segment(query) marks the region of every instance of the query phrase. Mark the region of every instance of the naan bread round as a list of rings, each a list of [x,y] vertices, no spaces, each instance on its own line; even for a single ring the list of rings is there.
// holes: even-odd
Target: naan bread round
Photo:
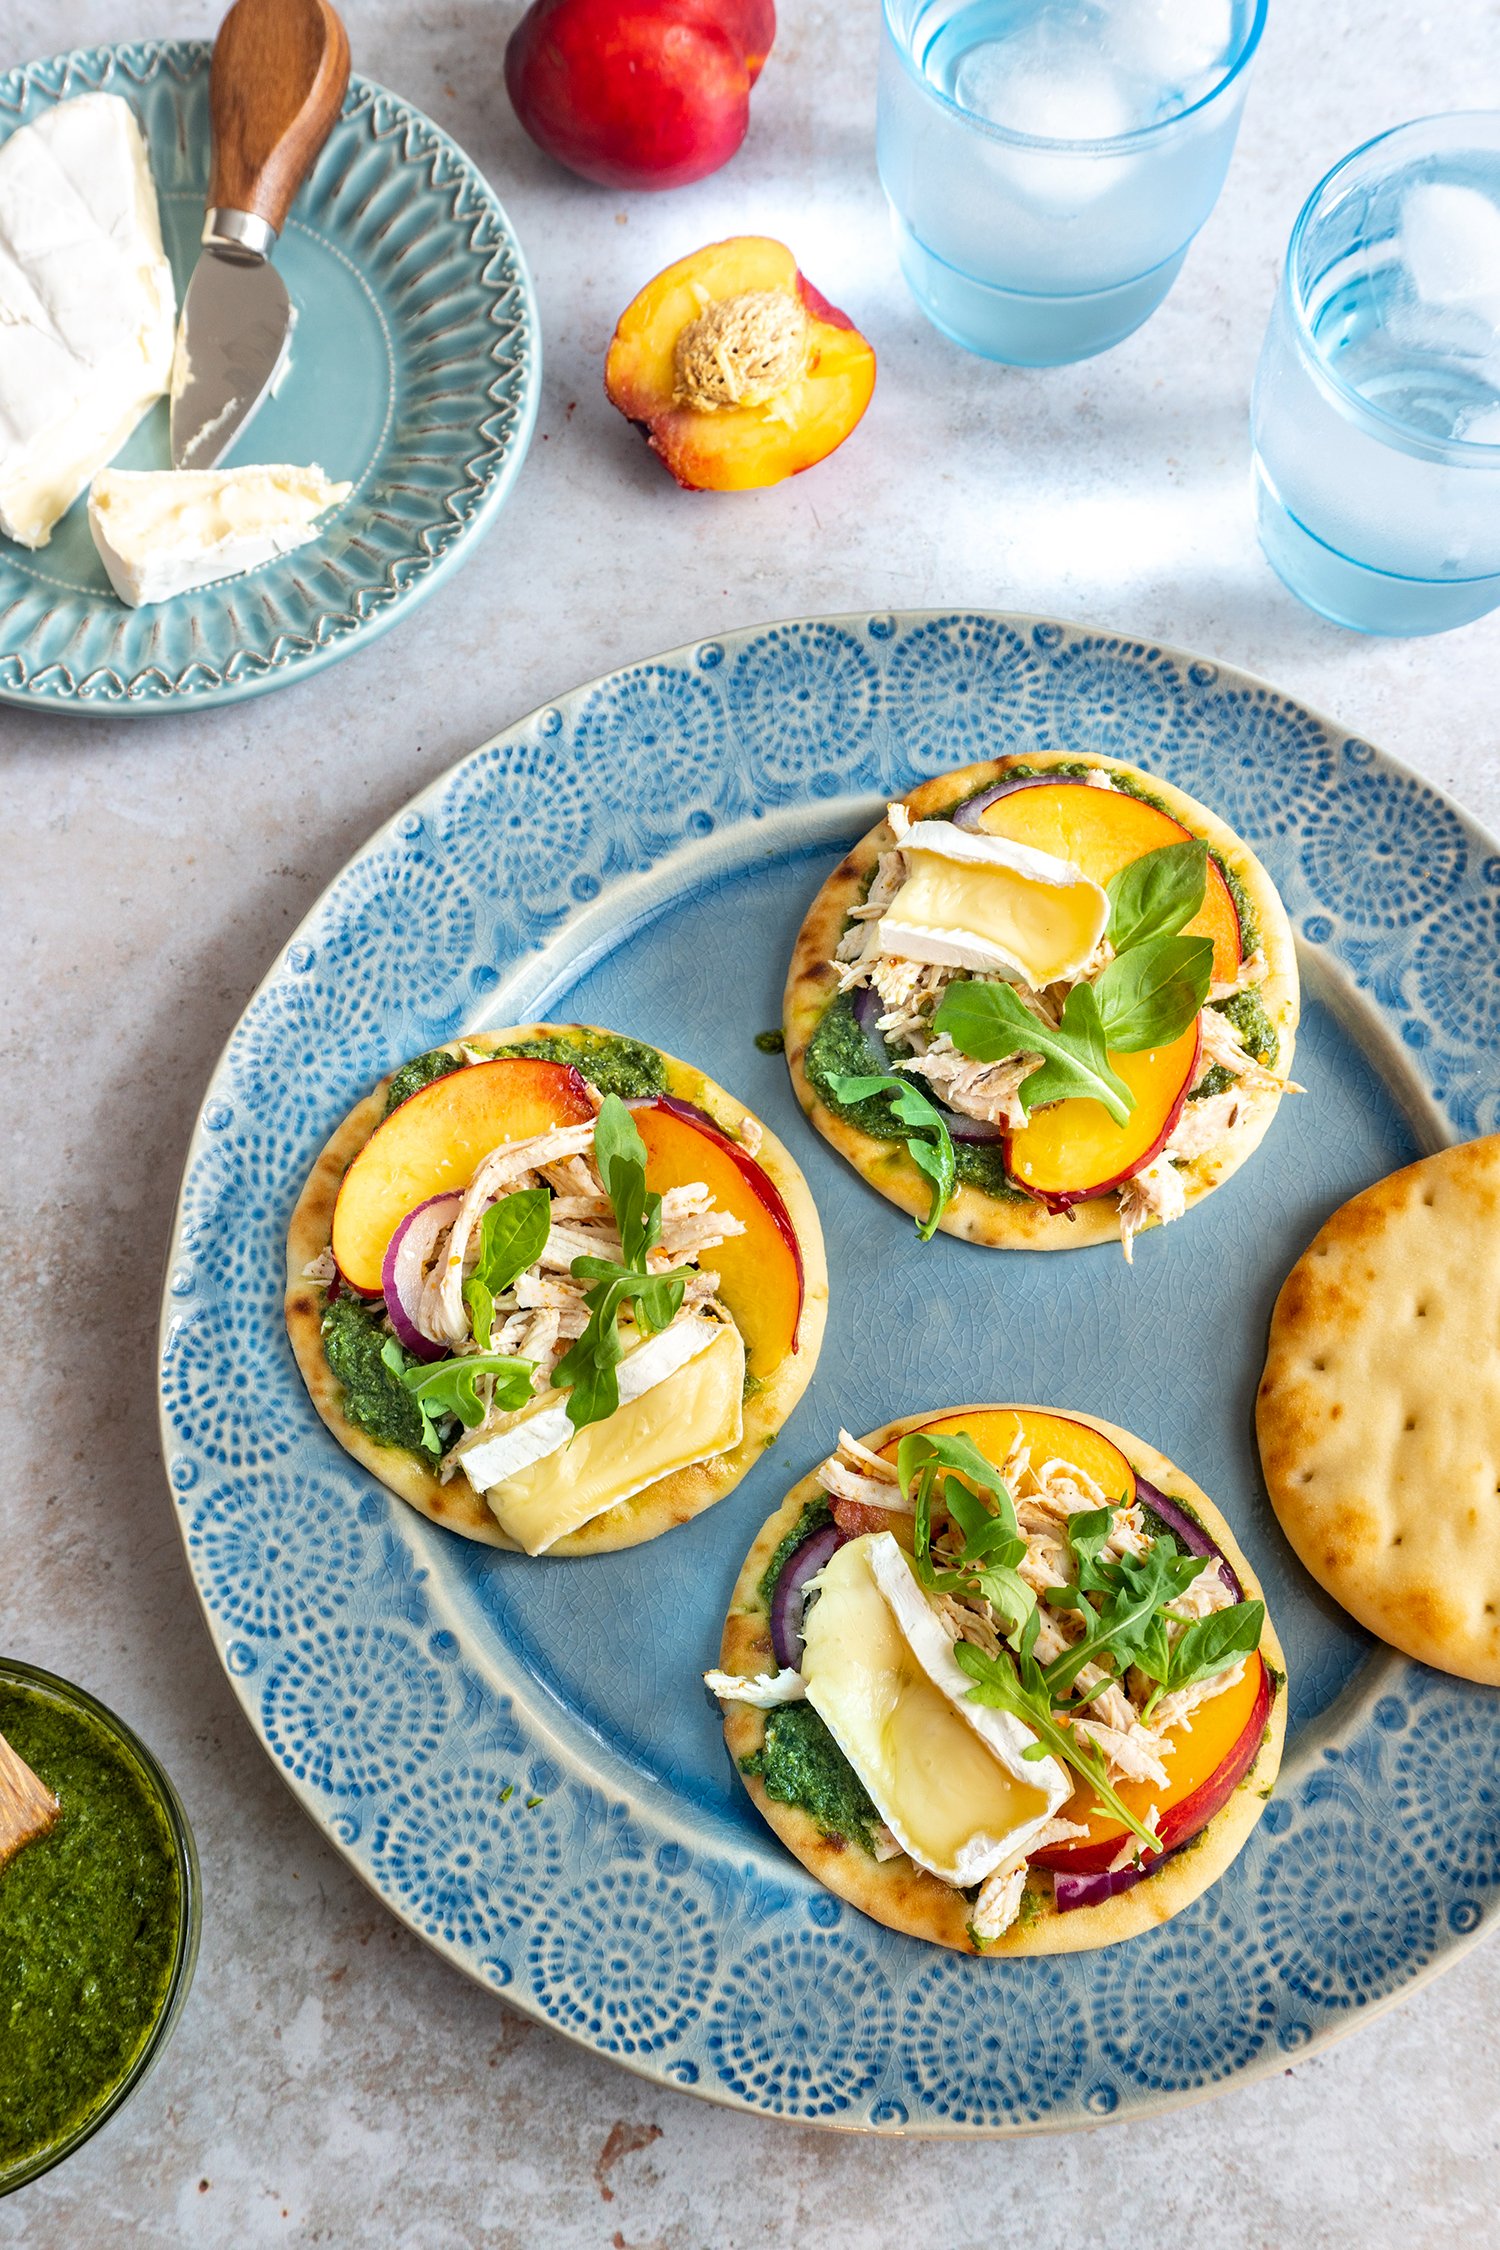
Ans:
[[[831,964],[852,909],[860,903],[881,852],[895,843],[884,819],[848,853],[814,898],[794,947],[784,998],[785,1051],[798,1101],[816,1128],[884,1197],[915,1217],[926,1217],[931,1197],[930,1184],[908,1157],[903,1141],[873,1137],[827,1108],[805,1074],[805,1054],[819,1022],[838,989]],[[904,800],[913,821],[948,817],[955,806],[1020,767],[1039,772],[1082,764],[1122,776],[1148,793],[1183,826],[1216,849],[1243,887],[1257,918],[1268,973],[1258,989],[1280,1045],[1267,1066],[1284,1079],[1290,1071],[1299,1012],[1299,989],[1293,935],[1278,892],[1259,860],[1227,825],[1192,797],[1118,759],[1070,752],[1020,754],[959,769],[919,785]],[[995,1197],[972,1185],[961,1183],[940,1222],[942,1230],[989,1247],[1051,1250],[1120,1240],[1117,1199],[1107,1192],[1058,1215],[1033,1199]],[[1222,1139],[1189,1161],[1182,1174],[1189,1209],[1232,1175],[1262,1141],[1280,1101],[1278,1091],[1246,1093],[1238,1121]]]
[[[1207,1827],[1134,1887],[1098,1904],[1059,1913],[1050,1905],[984,1947],[983,1960],[1094,1950],[1164,1924],[1211,1886],[1234,1861],[1261,1816],[1279,1770],[1287,1716],[1285,1660],[1268,1612],[1258,1649],[1272,1677],[1273,1695],[1265,1739],[1251,1768]],[[967,1925],[973,1910],[971,1899],[902,1856],[880,1863],[853,1841],[826,1834],[803,1808],[770,1798],[759,1776],[742,1772],[741,1761],[763,1746],[768,1713],[745,1703],[727,1702],[723,1707],[726,1746],[752,1801],[782,1842],[819,1882],[862,1912],[904,1934],[974,1955]],[[816,1471],[796,1485],[759,1533],[736,1582],[721,1642],[720,1668],[752,1676],[777,1670],[768,1611],[759,1583],[780,1543],[823,1489]],[[1111,1438],[1142,1477],[1191,1509],[1234,1569],[1246,1599],[1264,1599],[1263,1590],[1222,1515],[1195,1484],[1154,1448],[1109,1422],[1069,1407],[1048,1407]],[[875,1452],[907,1432],[964,1414],[1007,1410],[973,1403],[895,1419],[861,1441]]]
[[[1500,1135],[1444,1149],[1381,1180],[1336,1210],[1292,1269],[1276,1301],[1257,1405],[1257,1429],[1265,1477],[1278,1518],[1304,1566],[1333,1599],[1378,1637],[1428,1666],[1500,1686]]]
[[[330,1247],[334,1207],[345,1170],[384,1119],[387,1078],[347,1116],[324,1148],[295,1207],[288,1232],[285,1316],[293,1352],[317,1412],[341,1445],[389,1490],[435,1522],[480,1543],[520,1552],[461,1472],[444,1484],[413,1452],[376,1442],[343,1412],[341,1387],[327,1364],[321,1329],[323,1289],[307,1279],[307,1269]],[[761,1456],[800,1399],[816,1366],[826,1320],[829,1287],[820,1221],[802,1174],[782,1143],[765,1127],[755,1157],[782,1196],[797,1236],[803,1262],[804,1294],[795,1347],[745,1400],[741,1443],[733,1451],[673,1473],[558,1540],[547,1550],[549,1557],[613,1552],[648,1541],[702,1513],[732,1490]],[[734,1135],[753,1114],[705,1074],[657,1049],[666,1065],[667,1092],[700,1108]],[[485,1052],[540,1038],[596,1033],[599,1027],[531,1023],[447,1044],[446,1053]]]

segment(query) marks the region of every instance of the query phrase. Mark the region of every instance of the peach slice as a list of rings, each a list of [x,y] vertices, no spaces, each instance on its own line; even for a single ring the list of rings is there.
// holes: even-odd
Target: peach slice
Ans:
[[[1188,839],[1190,831],[1169,814],[1121,790],[1096,788],[1079,780],[1026,781],[994,798],[977,817],[980,829],[1070,860],[1102,886],[1126,865],[1150,851]],[[1209,858],[1204,905],[1183,934],[1210,936],[1214,943],[1214,978],[1229,981],[1242,960],[1241,930],[1233,898],[1218,864]]]
[[[870,401],[875,379],[875,355],[867,340],[801,274],[789,248],[767,237],[739,237],[705,247],[677,261],[649,282],[622,314],[607,354],[604,387],[611,402],[642,430],[677,482],[687,489],[740,490],[770,486],[825,459],[853,429]]]
[[[355,1289],[371,1295],[380,1293],[383,1260],[392,1236],[406,1214],[427,1198],[467,1184],[481,1160],[496,1147],[559,1127],[590,1122],[596,1113],[583,1078],[572,1066],[529,1057],[510,1057],[465,1067],[435,1080],[408,1098],[379,1126],[344,1174],[333,1214],[332,1249],[340,1275]]]
[[[1016,1185],[1057,1213],[1071,1204],[1098,1197],[1119,1186],[1157,1155],[1171,1135],[1198,1070],[1202,1033],[1197,1019],[1172,1043],[1132,1054],[1109,1053],[1109,1064],[1130,1089],[1136,1104],[1124,1125],[1117,1124],[1101,1102],[1082,1096],[1036,1108],[1027,1125],[1007,1137],[1005,1166]]]
[[[1124,1804],[1142,1820],[1155,1804],[1163,1851],[1170,1851],[1206,1826],[1250,1769],[1263,1736],[1271,1702],[1270,1679],[1259,1653],[1248,1658],[1241,1678],[1195,1710],[1188,1721],[1165,1734],[1167,1787],[1148,1781],[1122,1781],[1115,1785]],[[1080,1875],[1109,1868],[1127,1835],[1124,1826],[1100,1809],[1087,1783],[1080,1781],[1072,1799],[1062,1809],[1063,1818],[1088,1824],[1088,1835],[1035,1853],[1035,1864]]]
[[[922,1436],[967,1435],[996,1469],[1002,1468],[1019,1435],[1027,1444],[1035,1461],[1059,1460],[1085,1473],[1114,1503],[1128,1505],[1135,1499],[1136,1479],[1128,1459],[1113,1441],[1088,1425],[1068,1417],[1036,1409],[987,1408],[949,1414],[920,1427]],[[882,1449],[884,1456],[894,1461],[899,1439],[893,1439]]]
[[[700,1181],[707,1186],[718,1207],[743,1221],[745,1231],[704,1253],[704,1262],[721,1276],[721,1295],[743,1336],[749,1373],[764,1380],[796,1346],[804,1289],[803,1262],[795,1230],[780,1193],[763,1169],[703,1113],[670,1098],[634,1109],[633,1118],[647,1149],[647,1185],[655,1193]]]

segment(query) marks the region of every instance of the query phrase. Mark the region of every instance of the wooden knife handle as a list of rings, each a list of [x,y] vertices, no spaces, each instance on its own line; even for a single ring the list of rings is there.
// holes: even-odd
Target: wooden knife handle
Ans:
[[[294,198],[339,115],[349,76],[350,52],[345,27],[328,0],[235,0],[217,35],[212,56],[210,99],[213,145],[208,205],[252,213],[280,232]]]

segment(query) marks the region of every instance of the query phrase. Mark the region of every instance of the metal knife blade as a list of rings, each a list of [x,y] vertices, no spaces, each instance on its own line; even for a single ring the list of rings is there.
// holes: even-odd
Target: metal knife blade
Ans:
[[[283,280],[266,258],[231,257],[211,246],[202,249],[186,294],[178,329],[170,397],[170,444],[174,469],[207,469],[216,465],[247,426],[275,384],[285,362],[296,317]]]

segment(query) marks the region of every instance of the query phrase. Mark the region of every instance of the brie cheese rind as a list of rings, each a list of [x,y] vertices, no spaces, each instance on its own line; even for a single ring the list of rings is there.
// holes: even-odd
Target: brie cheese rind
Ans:
[[[664,1477],[732,1449],[741,1441],[745,1366],[744,1344],[737,1329],[700,1314],[689,1314],[628,1350],[618,1367],[619,1405],[611,1415],[576,1432],[567,1416],[567,1393],[548,1388],[521,1410],[505,1430],[461,1441],[456,1455],[471,1484],[483,1495],[501,1528],[529,1554],[542,1554],[558,1540]]]
[[[967,1889],[1003,1866],[1017,1862],[1072,1791],[1057,1760],[1027,1761],[1023,1754],[1035,1739],[1015,1717],[969,1701],[970,1680],[955,1661],[950,1644],[892,1533],[884,1532],[852,1539],[837,1550],[817,1580],[818,1598],[805,1612],[802,1668],[809,1700],[850,1762],[885,1823],[913,1861],[950,1885]]]
[[[29,548],[45,546],[55,524],[168,386],[173,351],[176,303],[144,140],[131,107],[118,95],[90,92],[46,110],[0,145],[0,531]]]
[[[1034,990],[1080,974],[1095,953],[1108,922],[1110,907],[1105,891],[1068,860],[1004,838],[970,832],[946,821],[921,821],[907,826],[898,838],[907,874],[878,924],[878,943],[883,954],[923,963],[1019,977]]]
[[[330,482],[320,467],[276,464],[207,471],[147,472],[105,470],[95,478],[89,497],[89,521],[96,548],[119,598],[132,607],[164,601],[180,593],[247,571],[319,537],[318,517],[349,497],[351,484]]]

